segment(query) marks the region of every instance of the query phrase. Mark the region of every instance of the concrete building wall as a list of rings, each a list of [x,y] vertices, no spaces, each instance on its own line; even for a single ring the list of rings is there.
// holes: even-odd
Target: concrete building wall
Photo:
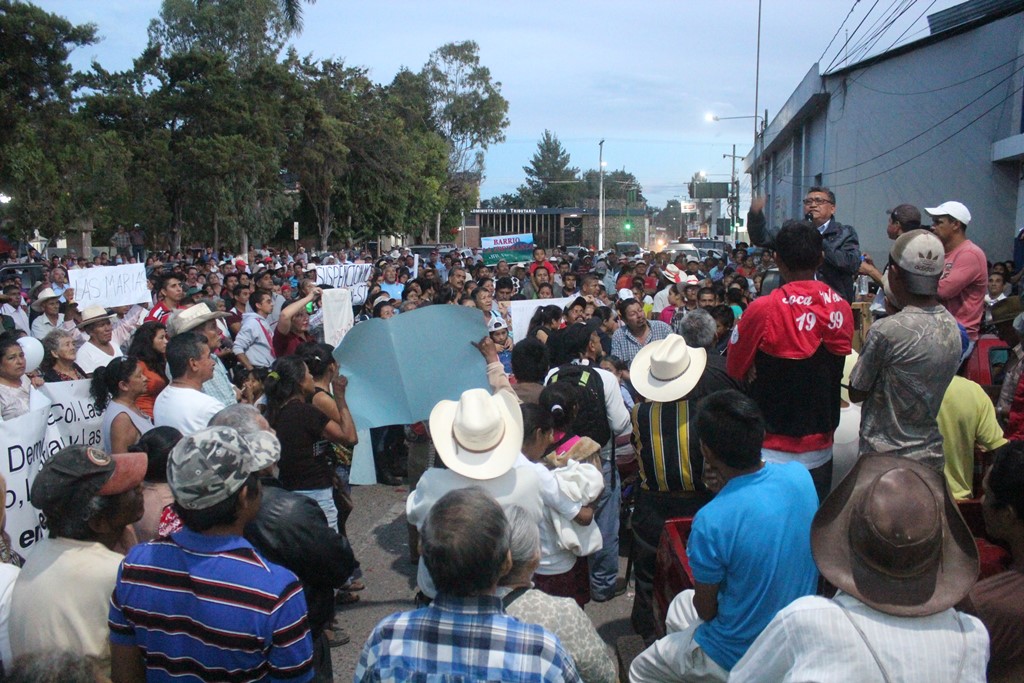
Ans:
[[[1012,240],[1018,225],[1023,225],[1019,159],[993,162],[993,143],[1022,133],[1021,115],[1024,66],[1021,46],[1024,41],[1024,13],[1018,13],[846,72],[822,78],[822,92],[829,93],[824,105],[803,114],[802,121],[772,121],[765,143],[771,150],[766,184],[770,197],[770,219],[774,225],[802,214],[801,199],[807,188],[821,182],[833,189],[837,197],[836,219],[857,228],[863,251],[883,255],[890,247],[884,231],[888,210],[904,201],[922,208],[953,199],[965,203],[973,215],[967,235],[996,260],[1012,256]],[[799,109],[800,102],[786,103],[790,111]],[[773,138],[773,128],[782,131]]]

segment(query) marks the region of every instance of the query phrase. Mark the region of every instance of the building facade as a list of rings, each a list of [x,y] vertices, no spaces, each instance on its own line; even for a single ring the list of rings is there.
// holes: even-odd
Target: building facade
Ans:
[[[751,174],[754,194],[767,197],[766,217],[772,226],[802,215],[801,200],[809,187],[825,185],[837,194],[836,219],[857,229],[863,251],[880,255],[890,248],[885,231],[889,211],[898,204],[911,203],[923,209],[951,199],[965,203],[973,216],[966,235],[984,249],[991,261],[1012,258],[1014,235],[1024,223],[1024,190],[1021,163],[1024,153],[1024,2],[1017,0],[973,0],[929,16],[930,35],[839,70],[821,74],[815,63],[779,112],[764,129],[744,161],[745,171]]]

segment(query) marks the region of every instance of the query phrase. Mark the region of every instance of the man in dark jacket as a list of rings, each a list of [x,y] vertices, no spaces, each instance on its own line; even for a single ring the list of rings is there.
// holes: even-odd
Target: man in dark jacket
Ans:
[[[276,464],[258,472],[262,489],[262,504],[256,518],[246,526],[244,536],[267,559],[292,571],[302,583],[307,605],[309,626],[313,638],[315,681],[332,681],[333,676],[329,645],[324,632],[331,627],[335,612],[334,591],[345,583],[351,575],[355,566],[354,554],[347,538],[328,525],[327,519],[316,500],[284,489],[275,477]],[[262,431],[269,432],[269,426],[253,405],[239,404],[222,410],[211,419],[210,426],[231,426],[244,435]]]
[[[854,278],[857,274],[861,260],[859,239],[853,227],[844,225],[834,219],[836,204],[834,192],[825,187],[811,187],[803,200],[804,217],[822,234],[825,258],[817,270],[817,279],[824,282],[841,294],[849,303],[855,301]],[[748,231],[752,242],[761,247],[774,248],[774,241],[779,229],[768,227],[763,211],[766,200],[762,197],[756,197],[752,200],[748,217]]]

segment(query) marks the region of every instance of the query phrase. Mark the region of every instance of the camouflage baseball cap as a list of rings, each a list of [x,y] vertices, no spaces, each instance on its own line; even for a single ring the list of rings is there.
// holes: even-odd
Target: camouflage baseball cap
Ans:
[[[281,445],[276,435],[268,431],[262,430],[243,434],[242,438],[248,442],[252,459],[252,471],[257,472],[278,462],[281,452]]]
[[[227,499],[243,487],[250,474],[258,470],[257,463],[259,457],[253,451],[263,452],[261,448],[253,448],[249,440],[230,427],[212,427],[197,432],[180,440],[170,453],[167,468],[167,479],[176,503],[186,509],[197,510],[207,509]]]

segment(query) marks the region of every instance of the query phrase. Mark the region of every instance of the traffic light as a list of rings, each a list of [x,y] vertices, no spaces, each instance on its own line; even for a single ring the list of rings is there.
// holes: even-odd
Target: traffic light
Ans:
[[[624,230],[628,232],[629,231],[631,231],[632,227],[632,222],[628,219],[624,224]]]

